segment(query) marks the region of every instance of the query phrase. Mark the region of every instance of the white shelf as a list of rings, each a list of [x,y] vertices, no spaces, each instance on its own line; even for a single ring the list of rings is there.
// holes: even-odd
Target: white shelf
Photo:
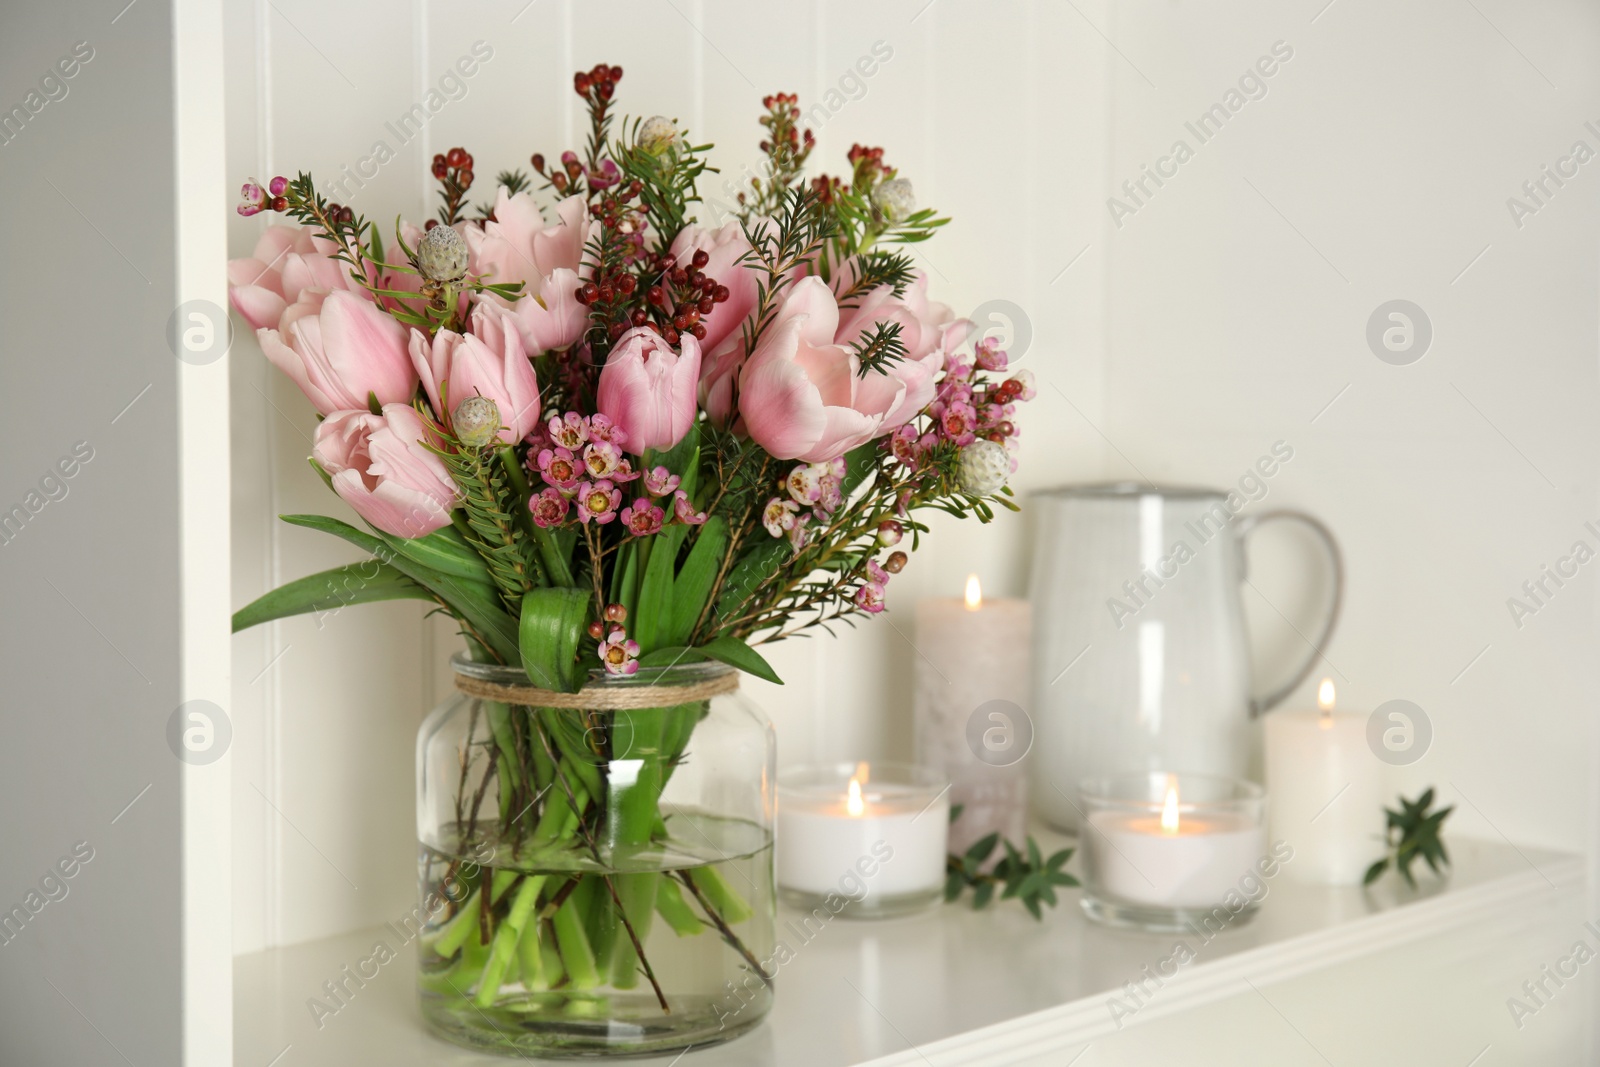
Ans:
[[[1434,935],[1475,928],[1574,893],[1581,885],[1584,865],[1578,856],[1459,838],[1450,842],[1455,865],[1449,887],[1435,895],[1399,905],[1376,902],[1358,890],[1299,886],[1279,875],[1255,920],[1203,944],[1197,936],[1132,934],[1098,927],[1084,918],[1073,892],[1040,924],[1011,902],[977,913],[955,905],[903,920],[870,923],[834,920],[804,946],[786,924],[797,915],[780,908],[780,936],[797,954],[779,973],[777,1004],[765,1024],[739,1041],[683,1056],[632,1062],[690,1067],[891,1067],[1017,1064],[1070,1049],[1118,1031],[1106,1000],[1185,939],[1199,954],[1161,988],[1124,1028],[1237,994],[1246,981],[1262,987]],[[306,1004],[340,969],[370,955],[375,942],[395,935],[371,930],[238,958],[235,969],[235,1061],[240,1067],[481,1066],[509,1062],[459,1050],[425,1033],[415,1004],[413,952],[405,950],[318,1029]]]

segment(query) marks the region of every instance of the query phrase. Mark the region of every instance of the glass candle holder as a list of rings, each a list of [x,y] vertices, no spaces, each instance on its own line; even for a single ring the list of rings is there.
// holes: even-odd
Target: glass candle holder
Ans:
[[[1095,778],[1081,783],[1080,794],[1084,824],[1080,832],[1084,871],[1083,909],[1091,918],[1104,923],[1156,931],[1208,930],[1214,932],[1248,921],[1265,895],[1265,884],[1283,857],[1268,856],[1265,847],[1266,794],[1257,784],[1227,777],[1152,773]]]
[[[932,906],[943,896],[949,817],[948,780],[936,770],[909,764],[876,761],[795,767],[778,774],[777,878],[782,902],[810,912],[823,907],[833,916],[867,919],[909,914]]]

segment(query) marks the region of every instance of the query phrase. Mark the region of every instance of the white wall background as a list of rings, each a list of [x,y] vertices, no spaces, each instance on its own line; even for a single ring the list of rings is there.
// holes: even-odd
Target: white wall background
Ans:
[[[881,144],[920,196],[957,219],[925,252],[935,294],[964,313],[996,296],[1027,309],[1041,394],[1028,411],[1020,488],[1124,476],[1227,485],[1279,438],[1297,449],[1264,503],[1315,510],[1343,536],[1351,574],[1347,616],[1325,668],[1355,708],[1403,695],[1425,707],[1437,730],[1433,750],[1395,785],[1434,783],[1461,806],[1457,832],[1582,849],[1592,834],[1594,579],[1586,570],[1518,631],[1504,601],[1582,536],[1595,502],[1596,270],[1591,166],[1519,230],[1503,201],[1580,137],[1596,148],[1596,13],[1577,1],[1526,9],[1503,0],[1385,5],[1373,0],[1203,5],[1192,0],[980,3],[944,0],[864,4],[654,0],[598,6],[551,0],[394,5],[228,0],[230,169],[234,178],[353,167],[382,138],[397,154],[360,193],[359,208],[376,220],[432,213],[427,160],[457,143],[475,154],[480,185],[539,150],[552,158],[583,135],[570,72],[602,60],[624,66],[623,110],[673,116],[719,147],[713,159],[731,179],[757,163],[759,97],[793,89],[811,106],[881,39],[894,54],[817,132],[814,168],[840,172],[851,142]],[[307,939],[400,915],[412,897],[412,740],[417,721],[448,686],[449,631],[406,602],[284,622],[234,639],[236,952]],[[1032,535],[1024,517],[985,528],[945,523],[892,585],[888,615],[842,638],[792,641],[771,654],[787,686],[750,685],[779,726],[782,761],[909,753],[911,607],[920,596],[955,593],[970,570],[995,592],[1022,593]],[[239,605],[277,583],[350,558],[338,543],[276,522],[278,512],[343,510],[305,467],[313,412],[245,339],[234,351],[234,602]],[[1254,99],[1119,228],[1106,209],[1109,192],[1153,162],[1278,39],[1295,52]],[[1321,585],[1301,579],[1294,543],[1263,541],[1247,602],[1265,676],[1300,650]],[[1435,324],[1432,350],[1407,368],[1379,363],[1363,340],[1369,313],[1396,296],[1419,302]],[[410,108],[477,39],[495,53],[409,145],[384,126]],[[233,222],[233,255],[247,255],[262,221]]]

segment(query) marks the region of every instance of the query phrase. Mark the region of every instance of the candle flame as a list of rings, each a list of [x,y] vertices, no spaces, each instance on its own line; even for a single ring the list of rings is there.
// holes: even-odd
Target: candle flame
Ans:
[[[965,605],[968,611],[977,611],[982,606],[982,592],[978,576],[974,573],[969,575],[965,588]]]
[[[1179,829],[1179,817],[1178,794],[1176,783],[1169,778],[1168,786],[1160,820],[1162,832],[1166,834],[1176,834]]]
[[[1336,693],[1334,684],[1330,678],[1324,678],[1319,685],[1317,698],[1319,709],[1324,712],[1331,712],[1335,705]]]
[[[863,815],[865,807],[862,795],[862,787],[859,778],[852,777],[848,785],[847,812],[852,817],[859,817]]]

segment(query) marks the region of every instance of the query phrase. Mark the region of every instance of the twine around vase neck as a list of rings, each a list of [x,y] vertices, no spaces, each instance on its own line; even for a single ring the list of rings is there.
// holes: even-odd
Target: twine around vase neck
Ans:
[[[683,685],[642,684],[638,685],[606,684],[586,687],[575,693],[548,690],[530,685],[507,685],[455,673],[454,684],[459,691],[470,696],[516,705],[583,710],[630,710],[663,707],[698,702],[735,691],[739,685],[739,671],[729,672]]]

